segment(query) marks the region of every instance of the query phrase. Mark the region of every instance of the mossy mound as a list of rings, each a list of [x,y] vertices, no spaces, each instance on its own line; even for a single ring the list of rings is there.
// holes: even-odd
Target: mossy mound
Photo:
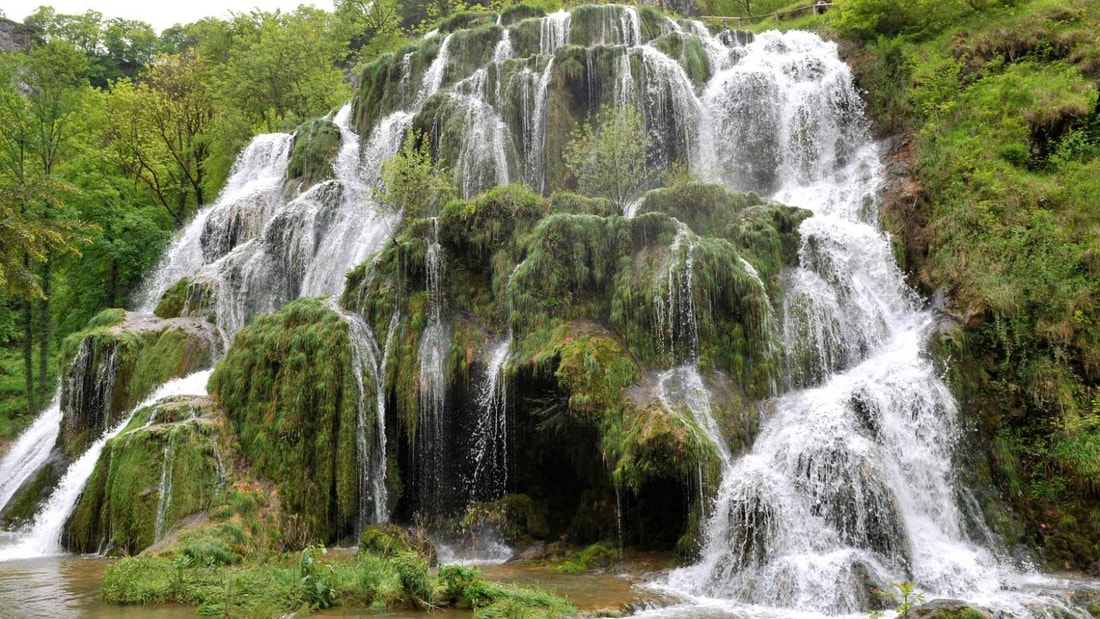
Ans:
[[[121,422],[125,413],[138,404],[158,386],[170,379],[182,377],[211,365],[221,341],[216,329],[206,321],[186,318],[160,319],[150,316],[126,312],[120,315],[121,321],[104,327],[98,318],[93,327],[66,338],[62,348],[63,370],[61,400],[63,420],[58,444],[68,458],[77,456],[104,431]]]
[[[165,291],[153,312],[157,317],[167,319],[183,317],[203,318],[213,323],[215,319],[214,304],[216,300],[216,285],[209,281],[184,277]]]
[[[354,532],[359,514],[359,483],[356,442],[360,397],[353,367],[347,325],[338,314],[316,299],[304,299],[292,302],[274,314],[262,315],[237,335],[233,345],[210,379],[210,391],[224,408],[239,437],[240,450],[248,459],[255,474],[275,483],[286,511],[300,516],[309,538],[330,541]],[[374,424],[367,425],[367,445],[374,445]]]
[[[295,131],[286,172],[287,188],[296,191],[302,191],[319,182],[333,177],[334,173],[332,162],[341,147],[341,135],[338,127],[327,119],[313,119],[302,124]]]
[[[63,541],[67,548],[78,553],[109,552],[134,555],[157,541],[181,518],[208,509],[229,480],[223,454],[228,443],[224,420],[210,399],[187,396],[162,401],[138,412],[121,434],[107,442],[65,530]]]
[[[396,554],[414,552],[415,548],[412,538],[407,531],[398,526],[391,524],[376,524],[365,527],[359,536],[358,545],[359,552],[370,554],[385,558]]]

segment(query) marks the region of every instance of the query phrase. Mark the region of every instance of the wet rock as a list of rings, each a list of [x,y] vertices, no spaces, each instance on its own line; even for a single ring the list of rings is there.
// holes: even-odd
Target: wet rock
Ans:
[[[913,608],[910,612],[911,619],[992,619],[993,615],[990,611],[974,607],[962,600],[946,599],[937,599]]]

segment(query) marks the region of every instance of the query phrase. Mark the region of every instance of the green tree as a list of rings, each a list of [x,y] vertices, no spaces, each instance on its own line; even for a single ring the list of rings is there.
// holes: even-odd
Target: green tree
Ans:
[[[405,139],[401,150],[383,162],[381,173],[382,192],[381,201],[411,218],[430,216],[437,214],[441,206],[454,195],[450,172],[437,161],[433,161],[428,137],[420,132],[410,132]]]
[[[355,0],[337,0],[335,10],[335,21],[342,33],[342,38],[349,41],[349,49],[359,54],[359,62],[366,63],[375,59],[385,52],[395,50],[408,42],[401,26],[402,21],[401,8],[396,0],[377,0],[373,1]]]
[[[111,92],[103,96],[103,106],[108,111],[109,129],[105,136],[108,158],[121,173],[143,184],[155,200],[173,219],[177,227],[182,226],[190,212],[205,202],[209,191],[207,165],[211,155],[211,131],[216,119],[216,109],[204,82],[208,65],[199,52],[189,49],[177,54],[159,57],[143,74],[136,85],[128,81],[116,82]]]
[[[23,300],[22,319],[25,383],[29,413],[45,401],[49,387],[47,376],[50,347],[50,289],[53,278],[51,260],[58,255],[75,250],[73,231],[78,227],[66,211],[65,202],[71,188],[56,175],[73,138],[76,113],[86,92],[83,76],[87,61],[82,53],[66,40],[54,39],[28,53],[5,57],[0,72],[0,125],[5,128],[0,134],[0,200],[4,222],[0,236],[0,254],[3,265],[2,281]],[[33,346],[36,334],[39,346],[37,403],[33,368]]]
[[[566,164],[576,179],[579,190],[588,195],[610,198],[621,210],[649,184],[646,166],[646,158],[649,142],[642,117],[635,109],[604,106],[598,112],[594,123],[585,123],[574,135],[565,152]]]
[[[150,25],[140,21],[115,18],[105,21],[101,12],[90,10],[82,14],[59,14],[52,7],[42,6],[25,20],[26,25],[34,30],[45,41],[66,41],[86,56],[87,62],[83,70],[84,74],[93,86],[106,89],[111,82],[123,76],[132,77],[152,59],[159,45],[159,39]]]
[[[256,12],[235,17],[233,24],[233,43],[221,72],[218,88],[225,105],[242,113],[255,130],[276,131],[295,126],[309,118],[326,113],[349,98],[351,94],[336,63],[346,52],[347,42],[336,36],[331,14],[307,7],[301,7],[291,14]]]

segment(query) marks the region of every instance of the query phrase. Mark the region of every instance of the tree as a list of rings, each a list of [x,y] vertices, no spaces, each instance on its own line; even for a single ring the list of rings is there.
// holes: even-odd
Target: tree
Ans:
[[[421,132],[409,132],[400,151],[383,162],[381,172],[381,201],[411,218],[430,216],[437,214],[441,206],[455,194],[450,180],[452,174],[433,159],[430,150],[430,140]]]
[[[566,149],[565,158],[567,166],[575,177],[580,191],[588,195],[606,197],[622,209],[649,184],[646,167],[646,158],[649,142],[642,117],[635,109],[604,106],[597,113],[595,123],[587,122],[575,134]]]
[[[22,298],[25,382],[29,413],[36,409],[33,368],[33,343],[36,334],[39,342],[38,404],[44,403],[49,388],[47,379],[50,344],[50,314],[49,297],[52,280],[51,259],[62,253],[75,251],[73,232],[79,227],[65,213],[64,202],[71,187],[55,175],[73,136],[74,120],[84,92],[83,79],[86,59],[70,42],[54,39],[26,54],[5,57],[0,71],[0,137],[0,257],[5,285]]]
[[[140,21],[115,18],[105,21],[101,12],[90,10],[82,14],[59,14],[52,7],[42,6],[24,22],[46,41],[66,41],[86,56],[87,62],[84,68],[84,74],[93,86],[106,89],[111,82],[123,76],[132,77],[153,57],[159,44],[158,37],[150,25]]]
[[[309,118],[326,113],[349,98],[351,94],[336,63],[345,53],[347,42],[333,35],[331,15],[316,9],[301,7],[292,14],[257,12],[235,17],[232,26],[234,34],[227,61],[221,68],[218,90],[225,106],[241,111],[255,128],[265,131],[276,131],[295,126]]]
[[[359,53],[359,62],[364,63],[369,62],[386,52],[396,49],[408,41],[401,28],[402,17],[401,8],[396,0],[377,0],[373,1],[355,0],[337,0],[335,13],[336,23],[343,33],[342,38],[350,41],[349,49]]]
[[[109,130],[104,141],[109,147],[109,158],[122,173],[143,184],[154,198],[174,220],[177,227],[182,225],[191,211],[206,201],[208,190],[207,163],[211,155],[209,134],[216,118],[216,110],[204,82],[208,70],[206,62],[199,52],[189,49],[177,54],[160,57],[148,66],[137,85],[126,81],[116,82],[110,94],[104,96],[109,118]]]

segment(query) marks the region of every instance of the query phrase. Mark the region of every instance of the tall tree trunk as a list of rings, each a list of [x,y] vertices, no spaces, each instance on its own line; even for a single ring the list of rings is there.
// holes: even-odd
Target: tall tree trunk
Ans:
[[[39,401],[43,406],[47,402],[49,385],[47,374],[49,364],[51,315],[49,309],[49,296],[51,292],[51,268],[48,255],[42,269],[42,284],[43,296],[39,304],[39,372],[38,385]]]
[[[24,361],[25,393],[27,401],[27,411],[28,415],[34,415],[36,411],[34,386],[33,349],[34,334],[33,325],[33,302],[29,296],[23,300],[23,345]],[[30,260],[29,255],[23,254],[23,267],[29,270]]]

